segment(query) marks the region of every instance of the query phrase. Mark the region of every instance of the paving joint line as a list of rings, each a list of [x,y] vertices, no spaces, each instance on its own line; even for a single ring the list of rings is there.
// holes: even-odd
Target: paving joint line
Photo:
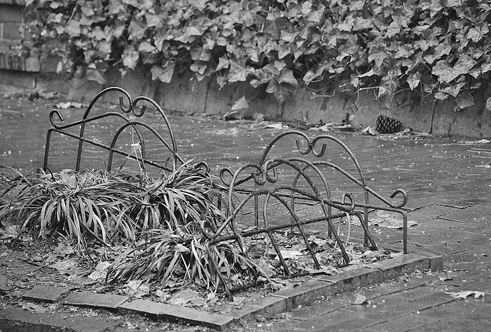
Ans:
[[[364,326],[364,327],[353,330],[353,332],[360,331],[361,331],[369,327],[372,327],[398,319],[415,314],[416,313],[425,311],[434,308],[444,305],[449,303],[459,301],[456,299],[451,298],[446,301],[441,303],[428,306],[421,309],[416,310],[403,314],[394,316],[387,320],[385,320],[368,325]],[[442,294],[444,293],[443,291]]]

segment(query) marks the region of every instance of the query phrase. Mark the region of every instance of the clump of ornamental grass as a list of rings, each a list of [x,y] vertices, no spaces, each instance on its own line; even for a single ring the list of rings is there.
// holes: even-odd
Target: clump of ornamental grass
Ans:
[[[182,237],[165,230],[152,230],[146,233],[146,237],[132,248],[120,255],[115,261],[107,275],[107,281],[111,283],[124,282],[131,280],[142,280],[162,287],[177,288],[192,284],[208,289],[219,289],[221,276],[230,281],[237,286],[243,286],[249,284],[251,280],[256,278],[259,273],[259,269],[254,262],[245,255],[235,241],[222,242],[212,246],[208,246],[208,240],[203,236],[194,234],[187,237]]]
[[[257,268],[235,241],[209,245],[209,234],[217,230],[224,218],[221,207],[225,205],[224,194],[226,189],[218,177],[214,176],[203,164],[191,165],[186,163],[172,171],[163,174],[158,178],[151,178],[143,174],[136,176],[100,171],[75,172],[70,170],[64,170],[58,173],[34,173],[25,175],[13,170],[17,176],[7,180],[6,188],[0,195],[0,220],[15,224],[20,223],[21,230],[35,233],[39,237],[44,238],[59,234],[72,239],[82,248],[95,242],[108,246],[118,243],[128,245],[128,250],[118,257],[108,274],[108,281],[113,283],[144,279],[156,284],[181,286],[192,283],[208,288],[217,288],[221,277],[237,281],[255,278],[259,274]]]

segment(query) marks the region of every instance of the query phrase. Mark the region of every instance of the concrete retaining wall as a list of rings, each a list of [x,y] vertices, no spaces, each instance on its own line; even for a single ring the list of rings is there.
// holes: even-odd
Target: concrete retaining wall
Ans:
[[[295,93],[289,97],[283,106],[279,105],[271,95],[259,93],[247,83],[234,83],[220,90],[213,77],[202,81],[197,81],[193,74],[174,75],[173,82],[169,84],[152,81],[148,70],[129,71],[123,78],[116,70],[110,73],[107,86],[119,86],[128,90],[133,97],[143,95],[153,98],[165,109],[172,113],[203,115],[223,115],[230,111],[234,102],[244,96],[250,103],[250,108],[241,115],[247,118],[257,113],[263,114],[267,120],[293,121],[298,120],[308,123],[316,123],[321,120],[325,122],[341,122],[347,113],[355,115],[354,125],[360,128],[375,125],[376,118],[381,114],[399,119],[405,126],[422,132],[445,135],[459,135],[480,138],[491,138],[491,113],[485,109],[485,96],[475,101],[477,105],[458,112],[453,111],[455,105],[452,101],[435,103],[430,97],[414,101],[409,94],[400,93],[392,101],[389,108],[375,97],[373,91],[362,91],[355,103],[338,94],[331,97],[322,97],[304,89],[297,89]],[[88,102],[104,87],[96,82],[76,77],[66,83],[57,75],[46,73],[30,73],[0,70],[0,84],[19,86],[31,89],[48,90],[56,90],[71,100]],[[118,101],[116,98],[106,101]]]
[[[270,94],[260,94],[247,83],[235,83],[220,89],[213,78],[198,82],[192,73],[174,76],[173,82],[169,84],[152,81],[148,72],[140,71],[132,71],[122,77],[116,72],[110,75],[108,86],[114,85],[126,88],[133,96],[145,95],[153,98],[169,111],[187,114],[204,114],[223,115],[230,111],[233,103],[244,95],[250,103],[250,107],[243,115],[250,118],[256,112],[265,115],[266,119],[273,120],[292,121],[299,120],[308,123],[316,123],[320,120],[326,122],[341,122],[347,113],[355,115],[354,125],[360,128],[370,125],[374,126],[378,116],[382,114],[399,119],[405,126],[422,132],[445,135],[459,135],[482,138],[491,138],[491,113],[485,109],[486,96],[476,100],[474,106],[461,111],[454,112],[455,103],[451,101],[435,103],[433,98],[428,97],[421,100],[414,100],[409,93],[400,93],[392,101],[389,108],[375,97],[373,91],[362,91],[354,104],[339,93],[331,97],[323,97],[304,89],[297,89],[281,107]],[[77,79],[71,82],[70,98],[88,100],[103,87],[96,83]]]

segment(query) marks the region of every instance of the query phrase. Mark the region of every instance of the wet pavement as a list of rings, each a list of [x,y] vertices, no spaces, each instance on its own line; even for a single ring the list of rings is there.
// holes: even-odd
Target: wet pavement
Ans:
[[[473,139],[411,136],[394,139],[390,136],[376,137],[338,131],[328,132],[346,143],[358,159],[371,186],[386,197],[398,188],[406,190],[409,197],[409,220],[417,224],[409,229],[409,249],[417,249],[444,255],[444,271],[423,273],[326,299],[275,318],[245,324],[242,330],[276,331],[491,331],[491,252],[491,144]],[[185,160],[206,161],[214,168],[221,166],[237,167],[244,163],[258,161],[265,146],[282,129],[268,129],[266,123],[244,122],[225,122],[207,118],[170,116],[180,153]],[[0,164],[27,170],[42,166],[46,131],[49,127],[48,114],[55,102],[7,99],[0,102]],[[50,158],[50,166],[54,171],[64,168],[74,168],[74,143],[60,137],[55,143]],[[401,229],[375,227],[374,235],[378,241],[395,244],[400,243]],[[105,153],[89,148],[84,154],[83,168],[101,168],[105,161]],[[113,123],[108,122],[89,129],[87,134],[104,141],[110,140]],[[156,160],[165,159],[160,145],[151,141],[147,143],[149,155],[155,155]],[[463,291],[485,292],[479,297],[455,298],[451,295]],[[294,145],[284,145],[272,153],[283,156],[293,153]],[[83,110],[69,109],[63,115],[68,119],[77,119]],[[160,121],[158,115],[149,113],[149,121],[154,124]],[[362,304],[353,304],[358,294],[368,299]],[[119,142],[122,147],[131,148],[132,138]],[[111,105],[104,105],[103,109],[112,109]],[[328,150],[332,155],[340,152]],[[318,132],[309,131],[312,136]]]

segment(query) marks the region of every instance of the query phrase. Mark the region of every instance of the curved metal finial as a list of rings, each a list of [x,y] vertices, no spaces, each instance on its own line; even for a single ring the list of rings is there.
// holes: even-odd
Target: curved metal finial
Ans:
[[[121,95],[119,98],[119,105],[122,112],[126,113],[130,113],[132,111],[133,107],[132,103],[130,102],[127,108],[124,104],[124,99]]]
[[[266,176],[266,180],[271,183],[273,183],[277,182],[278,178],[278,172],[275,164],[271,167],[270,168],[270,164],[272,163],[272,160],[268,160],[263,166],[264,171],[263,171]],[[272,169],[273,172],[272,177],[269,173],[269,170]]]
[[[308,137],[305,133],[298,131],[294,130],[290,130],[282,133],[281,133],[274,138],[265,149],[259,163],[261,166],[265,161],[270,151],[274,146],[276,142],[280,140],[281,138],[292,135],[296,135],[300,136],[303,140],[307,142],[307,146],[305,150],[301,147],[301,144],[299,139],[295,140],[297,148],[298,151],[303,155],[304,155],[308,154],[311,150],[311,146],[310,141]]]
[[[265,170],[259,167],[257,167],[257,171],[252,173],[251,174],[256,184],[261,186],[265,184],[267,180],[267,174],[265,177]]]
[[[233,179],[234,174],[230,168],[224,167],[220,169],[219,173],[219,177],[222,183],[226,185],[226,186],[230,186],[231,184],[231,182],[227,181],[225,177],[228,176],[232,177]]]
[[[60,112],[56,109],[55,109],[51,111],[49,115],[49,120],[51,124],[55,129],[59,130],[63,127],[58,125],[57,125],[54,118],[55,116],[57,117],[59,121],[63,122],[64,120],[64,118]]]
[[[406,205],[407,201],[408,201],[408,197],[406,192],[405,191],[401,189],[398,189],[394,191],[390,197],[391,198],[395,198],[398,194],[402,195],[403,202],[398,205],[392,205],[392,207],[397,208],[401,208]]]
[[[300,140],[296,139],[295,141],[298,152],[303,155],[306,155],[310,153],[312,149],[312,147],[311,143],[307,137],[304,137],[304,138],[307,142],[307,146],[305,150],[302,149],[301,145]]]
[[[355,202],[353,198],[351,193],[346,193],[342,195],[342,204],[346,204],[346,199],[348,199],[350,204],[350,207],[348,212],[350,212],[354,210],[355,208]]]
[[[134,104],[133,106],[133,114],[137,117],[142,117],[145,113],[146,109],[146,105],[142,105],[141,108],[141,109],[138,113],[137,110],[138,109]]]
[[[325,143],[322,144],[321,151],[317,152],[314,147],[316,141],[312,144],[314,144],[312,147],[312,154],[316,157],[323,157],[327,149],[327,144]]]

